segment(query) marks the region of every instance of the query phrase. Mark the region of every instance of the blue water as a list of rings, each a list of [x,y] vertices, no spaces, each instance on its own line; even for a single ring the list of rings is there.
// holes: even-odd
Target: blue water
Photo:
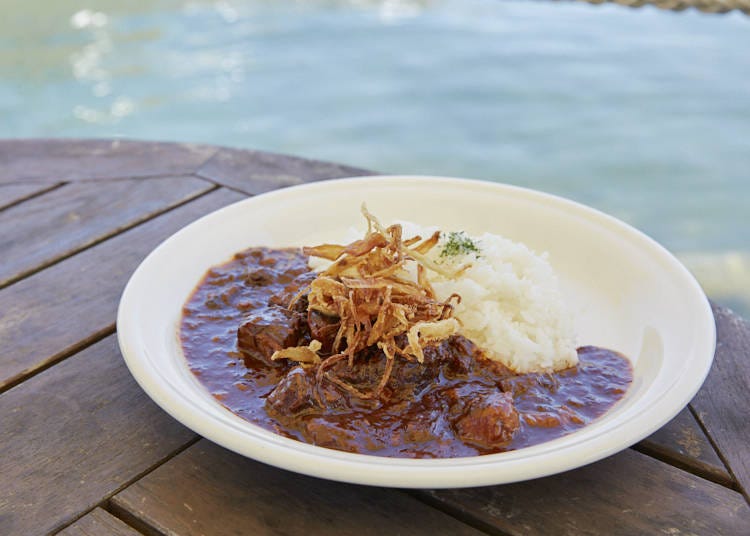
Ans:
[[[195,1],[157,0],[136,2],[7,0],[0,26],[0,136],[119,136],[212,143],[277,151],[347,163],[384,172],[455,175],[507,182],[560,194],[600,208],[644,230],[678,255],[697,276],[710,296],[750,316],[750,45],[750,17],[737,14],[711,15],[583,4],[489,0],[383,1]]]

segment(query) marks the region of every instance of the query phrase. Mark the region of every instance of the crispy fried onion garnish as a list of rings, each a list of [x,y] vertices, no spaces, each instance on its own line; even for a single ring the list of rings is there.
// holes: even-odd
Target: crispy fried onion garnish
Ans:
[[[271,360],[286,359],[308,364],[319,364],[321,360],[318,354],[322,347],[322,342],[313,339],[308,346],[288,347],[274,352],[271,357]]]
[[[461,300],[456,293],[444,302],[438,300],[427,278],[427,269],[452,277],[456,275],[426,257],[427,252],[439,242],[440,231],[423,240],[419,235],[404,241],[401,225],[395,224],[385,229],[363,204],[362,211],[368,223],[368,229],[363,239],[344,245],[327,244],[304,248],[305,254],[333,261],[331,265],[317,276],[307,289],[308,309],[338,320],[338,329],[332,344],[331,355],[317,361],[319,347],[308,346],[288,348],[274,354],[273,359],[284,358],[317,365],[316,376],[318,387],[325,378],[362,399],[378,398],[388,382],[395,357],[424,361],[424,347],[437,343],[458,332],[459,323],[452,315],[454,306]],[[387,358],[384,374],[374,390],[366,394],[329,373],[333,365],[345,359],[353,367],[355,354],[373,345],[377,346]],[[405,268],[406,262],[416,262],[416,279]]]

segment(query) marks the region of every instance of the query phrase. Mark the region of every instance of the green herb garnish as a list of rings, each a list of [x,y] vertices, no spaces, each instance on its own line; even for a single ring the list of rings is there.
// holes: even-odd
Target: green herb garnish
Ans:
[[[447,257],[462,254],[474,253],[478,258],[480,250],[476,243],[462,231],[459,232],[450,232],[448,235],[448,240],[444,245],[440,254],[440,257]]]

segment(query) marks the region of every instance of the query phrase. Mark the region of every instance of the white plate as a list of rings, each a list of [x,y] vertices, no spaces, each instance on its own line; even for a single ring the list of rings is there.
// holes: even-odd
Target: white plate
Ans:
[[[669,252],[648,237],[620,221],[588,207],[547,194],[494,183],[446,178],[401,176],[343,179],[287,188],[238,202],[208,215],[182,229],[157,247],[136,270],[123,293],[117,319],[119,344],[132,375],[153,400],[180,422],[211,440],[241,454],[289,470],[325,478],[362,484],[421,488],[482,486],[535,478],[582,466],[628,447],[664,425],[684,407],[700,387],[712,363],[715,344],[715,324],[708,301],[694,278]],[[341,452],[297,442],[252,425],[225,409],[201,386],[187,368],[176,333],[182,306],[208,267],[227,261],[235,252],[251,246],[298,246],[341,237],[347,228],[361,223],[360,204],[364,201],[383,222],[401,219],[474,233],[493,232],[525,243],[537,252],[547,251],[575,316],[579,344],[599,345],[625,353],[634,364],[634,381],[627,395],[611,412],[580,431],[546,443],[506,453],[466,458],[427,460],[398,459]]]

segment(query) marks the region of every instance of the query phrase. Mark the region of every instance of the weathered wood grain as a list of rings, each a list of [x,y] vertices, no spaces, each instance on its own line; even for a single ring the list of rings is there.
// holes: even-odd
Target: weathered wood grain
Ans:
[[[158,242],[192,219],[242,197],[221,189],[100,243],[103,239],[142,219],[132,213],[124,224],[95,215],[77,239],[75,229],[59,230],[64,252],[30,265],[65,259],[0,291],[0,392],[0,444],[0,534],[35,534],[60,529],[115,494],[108,507],[133,526],[155,534],[318,533],[473,533],[470,528],[440,510],[494,534],[748,534],[750,510],[740,494],[676,468],[681,467],[715,481],[730,484],[721,462],[726,462],[746,496],[750,485],[750,418],[746,418],[750,377],[750,325],[723,309],[715,308],[719,335],[716,363],[706,384],[691,404],[701,426],[686,412],[633,449],[579,470],[536,481],[477,489],[404,492],[339,484],[296,475],[248,460],[202,440],[161,466],[162,462],[196,438],[152,404],[126,372],[112,336],[75,355],[74,351],[112,332],[119,293],[136,265]],[[38,213],[51,220],[36,227],[28,219],[23,241],[44,240],[64,211],[65,195],[47,191],[66,181],[106,181],[103,191],[118,187],[112,178],[131,184],[151,182],[129,179],[193,173],[250,195],[311,180],[371,174],[351,167],[259,152],[180,144],[100,140],[0,140],[0,207],[4,213],[44,204],[48,196],[61,195],[60,207],[52,203]],[[66,528],[65,534],[138,534],[134,530],[98,507]],[[60,187],[64,191],[94,192],[95,183]],[[163,192],[153,197],[122,190],[146,203],[161,203]],[[23,263],[23,247],[4,258]],[[699,426],[707,430],[722,459],[718,459]],[[97,245],[66,259],[66,255],[92,243]],[[83,208],[94,214],[99,207],[93,202]],[[132,210],[124,199],[116,210]]]
[[[223,148],[197,170],[197,174],[221,184],[249,194],[257,194],[284,187],[320,180],[374,174],[365,170],[343,165],[270,153],[235,149]]]
[[[110,337],[0,395],[0,428],[4,433],[0,445],[0,534],[39,534],[56,529],[74,519],[194,439],[194,433],[177,423],[150,400],[131,376],[120,354],[115,336]]]
[[[133,529],[123,522],[100,508],[96,508],[62,531],[57,533],[60,536],[141,536],[141,533]]]
[[[675,418],[662,428],[650,436],[645,441],[662,446],[667,449],[673,450],[678,454],[696,459],[722,468],[723,464],[688,408],[684,408]]]
[[[111,507],[121,517],[128,514],[144,521],[162,533],[186,535],[211,534],[217,536],[243,534],[352,534],[363,535],[402,534],[416,535],[451,534],[479,534],[475,530],[405,494],[393,490],[337,483],[294,474],[253,461],[226,450],[205,440],[201,440],[145,477],[139,480],[112,498]]]
[[[70,353],[81,345],[113,331],[117,306],[120,295],[128,279],[141,260],[161,241],[180,228],[204,214],[243,198],[241,194],[220,189],[130,230],[46,269],[0,291],[0,389],[6,388],[31,373]]]
[[[640,534],[741,535],[750,527],[750,509],[740,494],[629,449],[621,453],[583,468],[541,479],[509,485],[468,489],[419,492],[431,504],[447,509],[462,518],[471,519],[510,535],[566,535],[575,536],[608,534],[612,536]]]
[[[639,451],[713,481],[729,487],[733,486],[732,478],[702,429],[689,409],[685,408],[669,423],[634,447]]]
[[[748,406],[750,387],[750,324],[727,309],[714,305],[714,314],[717,325],[717,345],[714,363],[705,383],[691,403],[699,419],[718,448],[743,492],[750,503],[750,410]]]
[[[57,187],[59,183],[44,184],[34,183],[16,183],[12,184],[0,184],[0,210],[51,189]]]
[[[107,182],[93,182],[71,183],[0,213],[0,249],[3,253],[3,261],[0,265],[0,287],[20,278],[59,259],[81,250],[94,243],[148,219],[157,214],[208,191],[215,186],[209,182],[193,177],[171,177],[145,180],[132,179]]]
[[[86,179],[130,178],[160,175],[175,175],[192,174],[217,151],[217,147],[180,143],[168,143],[125,140],[31,139],[0,140],[0,182],[9,182],[22,180],[48,182],[71,181]]]

